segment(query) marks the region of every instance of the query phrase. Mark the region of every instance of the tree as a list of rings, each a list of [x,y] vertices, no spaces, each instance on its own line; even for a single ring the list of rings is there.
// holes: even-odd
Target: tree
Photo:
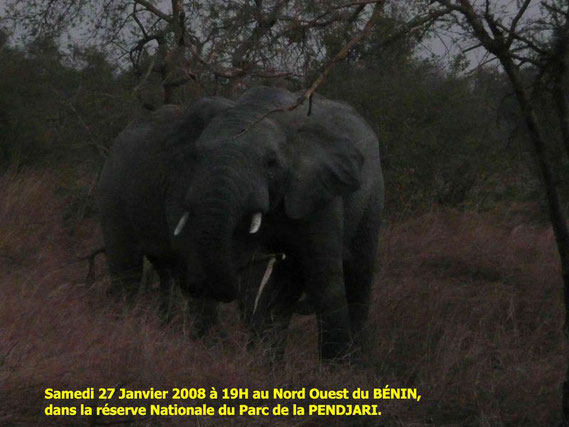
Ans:
[[[124,64],[127,57],[140,79],[138,90],[153,72],[159,76],[165,104],[176,101],[176,90],[190,82],[202,93],[216,93],[221,85],[237,88],[244,80],[263,80],[269,78],[289,78],[302,87],[307,70],[321,67],[347,44],[349,50],[361,40],[359,36],[367,24],[374,24],[377,16],[402,8],[398,1],[378,0],[234,0],[230,1],[214,0],[171,1],[127,0],[100,2],[92,0],[64,0],[60,1],[26,0],[7,0],[5,21],[14,24],[27,38],[42,34],[57,36],[84,34],[86,39],[113,54],[120,64]],[[398,26],[393,36],[427,24],[436,17],[431,6],[425,14],[411,4],[404,6],[410,19]],[[340,46],[331,52],[326,42],[331,35],[342,34]],[[336,62],[347,56],[342,54],[336,58]]]
[[[569,336],[569,230],[559,195],[558,186],[553,173],[553,168],[547,154],[547,147],[544,130],[533,102],[537,94],[532,88],[545,87],[538,83],[544,83],[555,102],[563,142],[569,156],[569,113],[566,84],[567,68],[567,57],[569,46],[569,4],[562,0],[539,1],[540,9],[536,9],[537,1],[527,0],[516,2],[514,12],[509,15],[507,7],[490,1],[462,0],[435,0],[442,6],[453,12],[451,24],[462,30],[462,40],[476,40],[474,47],[481,47],[500,63],[512,86],[526,124],[528,135],[533,146],[549,210],[549,216],[554,232],[561,264],[564,287],[566,316],[564,328],[565,334]],[[569,368],[563,388],[563,414],[565,423],[569,422]],[[524,77],[524,69],[530,67],[534,72],[535,77],[529,82]]]
[[[70,58],[65,59],[54,39],[46,38],[35,38],[31,43],[19,48],[4,46],[0,51],[0,61],[3,65],[0,69],[0,135],[0,167],[29,165],[63,159],[72,160],[92,158],[93,149],[104,155],[109,142],[127,122],[133,109],[133,99],[128,94],[132,85],[124,75],[117,75],[102,53],[93,49],[76,50]]]

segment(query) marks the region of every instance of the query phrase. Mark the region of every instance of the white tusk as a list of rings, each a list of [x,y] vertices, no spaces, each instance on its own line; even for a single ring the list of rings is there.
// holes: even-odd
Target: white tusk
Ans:
[[[253,311],[253,315],[254,315],[257,309],[260,298],[264,289],[272,274],[274,263],[276,262],[276,258],[272,256],[268,263],[263,277],[257,293],[256,296]]]
[[[178,223],[176,227],[174,232],[174,236],[178,236],[180,234],[187,222],[189,217],[189,213],[190,212],[186,211],[181,218]]]
[[[261,225],[262,221],[262,214],[263,213],[259,212],[253,215],[251,221],[250,229],[249,230],[249,234],[253,234],[257,233]]]

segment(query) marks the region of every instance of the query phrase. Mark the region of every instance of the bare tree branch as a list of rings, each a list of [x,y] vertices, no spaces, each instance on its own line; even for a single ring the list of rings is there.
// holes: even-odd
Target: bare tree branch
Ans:
[[[245,133],[269,116],[275,113],[292,111],[303,105],[306,100],[310,100],[316,90],[334,66],[337,63],[346,57],[350,50],[370,34],[382,11],[385,1],[379,1],[375,3],[374,9],[370,18],[361,32],[354,37],[332,58],[324,69],[314,81],[312,85],[300,96],[296,103],[291,105],[271,110],[262,115],[250,125],[233,137],[237,138]]]
[[[237,138],[245,133],[272,114],[280,112],[289,112],[294,110],[304,104],[307,100],[311,103],[311,99],[316,90],[322,83],[337,63],[345,59],[350,51],[370,34],[382,13],[385,2],[384,0],[376,2],[371,16],[362,31],[346,43],[334,56],[327,64],[313,82],[311,86],[298,98],[297,102],[291,105],[274,109],[269,111],[262,115],[256,120],[236,135],[233,138]],[[421,17],[418,17],[401,26],[401,29],[390,37],[383,41],[382,45],[387,45],[399,39],[405,35],[411,30],[427,23],[449,13],[449,9],[439,9]],[[311,109],[311,104],[307,113],[310,115]]]
[[[518,12],[512,21],[510,26],[508,30],[509,34],[507,42],[508,46],[512,46],[511,45],[513,41],[513,35],[516,34],[517,28],[517,26],[521,18],[522,18],[531,2],[531,0],[524,0],[524,2],[520,8],[519,8]]]
[[[350,40],[332,59],[316,79],[308,90],[304,93],[304,100],[308,100],[327,76],[335,65],[342,60],[346,58],[351,49],[361,42],[365,38],[370,34],[374,26],[382,13],[385,1],[380,1],[375,4],[374,9],[370,18],[361,32]]]
[[[144,8],[148,11],[165,21],[169,23],[173,22],[173,18],[159,9],[147,0],[133,0],[134,2],[138,4]]]

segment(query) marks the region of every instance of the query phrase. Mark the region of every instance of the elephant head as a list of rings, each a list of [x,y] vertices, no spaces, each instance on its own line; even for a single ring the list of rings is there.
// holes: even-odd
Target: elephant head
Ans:
[[[363,160],[362,154],[346,141],[347,137],[329,131],[321,116],[307,116],[306,107],[292,112],[269,112],[294,104],[297,98],[288,91],[262,87],[249,90],[234,105],[212,119],[202,132],[195,145],[195,166],[192,180],[185,192],[183,213],[171,227],[176,238],[192,232],[198,259],[205,274],[212,296],[225,302],[238,298],[237,272],[246,261],[236,256],[235,245],[255,247],[255,239],[267,242],[273,230],[265,230],[265,217],[269,216],[282,218],[286,221],[303,221],[327,202],[338,196],[356,190],[360,184],[359,174]]]

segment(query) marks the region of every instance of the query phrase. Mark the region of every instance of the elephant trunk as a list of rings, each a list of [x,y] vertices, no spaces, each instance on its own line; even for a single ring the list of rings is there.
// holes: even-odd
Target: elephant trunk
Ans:
[[[215,180],[207,180],[208,184],[203,193],[193,200],[199,200],[195,208],[195,220],[194,225],[196,232],[197,255],[206,275],[206,295],[218,300],[228,302],[237,298],[238,294],[237,276],[233,254],[233,236],[238,222],[243,212],[242,203],[243,199],[241,189],[237,188],[236,181],[231,179],[226,175],[223,179]]]

